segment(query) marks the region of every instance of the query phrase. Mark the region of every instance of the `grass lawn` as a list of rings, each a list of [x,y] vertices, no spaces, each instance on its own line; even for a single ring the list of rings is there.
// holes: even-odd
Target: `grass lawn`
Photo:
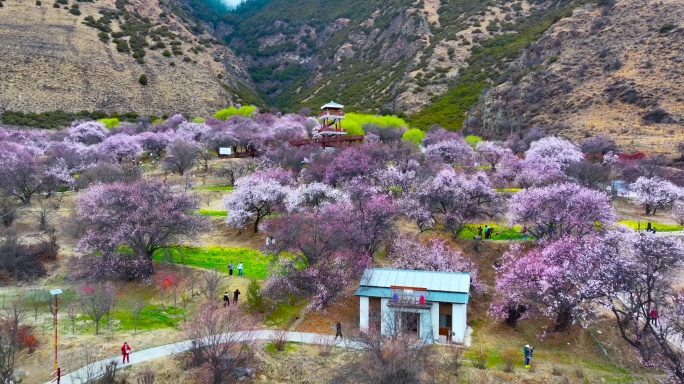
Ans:
[[[150,304],[143,308],[137,322],[137,331],[144,331],[167,328],[176,328],[178,323],[183,320],[183,309],[170,306],[163,307],[158,304]],[[110,313],[110,325],[117,331],[134,331],[134,326],[133,316],[128,309],[119,307]],[[81,315],[76,318],[76,327],[79,333],[94,333],[95,327],[94,323],[89,316]],[[100,333],[107,333],[107,327],[106,316],[100,322]],[[71,324],[63,326],[71,333]]]
[[[513,193],[518,192],[522,190],[522,188],[496,188],[495,190],[496,192],[505,193]]]
[[[200,215],[216,217],[227,217],[227,211],[219,210],[198,209],[197,211]]]
[[[231,191],[235,188],[231,186],[201,186],[203,187],[198,187],[194,188],[195,190],[206,191]]]
[[[478,233],[477,229],[480,225],[484,229],[484,225],[493,226],[495,231],[492,234],[492,240],[522,240],[521,225],[516,225],[512,227],[508,227],[502,226],[496,223],[479,223],[477,224],[466,224],[459,235],[459,238],[468,239],[473,239]],[[496,232],[502,232],[497,235]]]
[[[138,319],[137,326],[137,330],[148,330],[172,327],[176,327],[179,322],[183,320],[183,309],[171,306],[167,306],[163,307],[158,304],[152,304],[146,306],[142,311]],[[119,321],[119,330],[134,330],[134,321],[133,316],[130,311],[124,310],[115,310],[113,313],[113,318]],[[173,298],[167,298],[167,300],[173,301]]]
[[[651,221],[652,226],[656,228],[657,231],[666,232],[681,231],[684,227],[676,224],[668,224]],[[645,230],[648,224],[648,220],[643,220],[639,222],[632,220],[619,220],[619,224],[625,225],[634,230],[640,229]]]
[[[294,305],[290,305],[284,302],[280,302],[273,311],[269,313],[264,317],[264,321],[266,325],[279,327],[288,324],[291,320],[291,319],[299,314],[302,308],[307,302],[301,302]]]
[[[242,262],[244,266],[244,274],[246,278],[257,278],[259,279],[267,277],[267,268],[269,260],[268,256],[261,254],[259,251],[248,248],[236,248],[228,247],[209,246],[205,247],[182,247],[170,250],[174,262],[186,265],[204,268],[216,268],[224,273],[228,273],[227,265],[232,261],[236,267],[239,262]],[[157,251],[154,256],[154,260],[158,261],[162,261],[163,257],[163,251]],[[235,269],[233,274],[237,274],[237,269]]]

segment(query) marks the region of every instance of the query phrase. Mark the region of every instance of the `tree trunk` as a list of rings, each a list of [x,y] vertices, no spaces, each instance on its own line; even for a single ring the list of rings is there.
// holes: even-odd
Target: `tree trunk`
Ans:
[[[138,271],[139,271],[140,275],[143,279],[151,277],[154,275],[154,271],[153,258],[154,250],[152,251],[148,251],[144,260],[145,261]]]
[[[565,332],[572,323],[573,319],[571,309],[561,308],[556,318],[555,323],[553,330],[555,332]]]
[[[254,222],[253,233],[257,233],[258,231],[258,224],[260,223],[261,219],[261,218],[258,214]]]

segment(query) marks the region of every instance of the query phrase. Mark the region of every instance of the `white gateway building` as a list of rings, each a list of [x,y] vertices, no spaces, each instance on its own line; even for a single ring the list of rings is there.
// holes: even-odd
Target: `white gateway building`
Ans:
[[[467,328],[467,309],[470,287],[470,274],[463,272],[441,272],[376,268],[369,268],[365,270],[359,286],[355,293],[360,299],[360,329],[365,331],[379,329],[383,335],[391,335],[399,331],[414,333],[427,342],[438,342],[441,335],[445,338],[451,330],[452,341],[460,343],[464,341]]]

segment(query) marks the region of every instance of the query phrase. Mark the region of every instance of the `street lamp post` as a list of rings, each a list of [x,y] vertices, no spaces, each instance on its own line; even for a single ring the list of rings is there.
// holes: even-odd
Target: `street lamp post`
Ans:
[[[54,289],[49,292],[53,295],[55,300],[54,305],[55,305],[53,325],[54,327],[54,354],[55,352],[54,359],[54,369],[57,373],[57,382],[59,382],[59,378],[60,376],[59,372],[58,359],[58,329],[57,325],[58,303],[58,295],[63,293],[61,289]]]

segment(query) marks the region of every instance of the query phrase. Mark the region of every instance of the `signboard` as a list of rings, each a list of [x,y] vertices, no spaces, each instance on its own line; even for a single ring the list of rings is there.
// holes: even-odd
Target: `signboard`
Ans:
[[[223,148],[225,147],[220,147],[219,150],[219,155],[232,155],[232,149],[231,147]]]

